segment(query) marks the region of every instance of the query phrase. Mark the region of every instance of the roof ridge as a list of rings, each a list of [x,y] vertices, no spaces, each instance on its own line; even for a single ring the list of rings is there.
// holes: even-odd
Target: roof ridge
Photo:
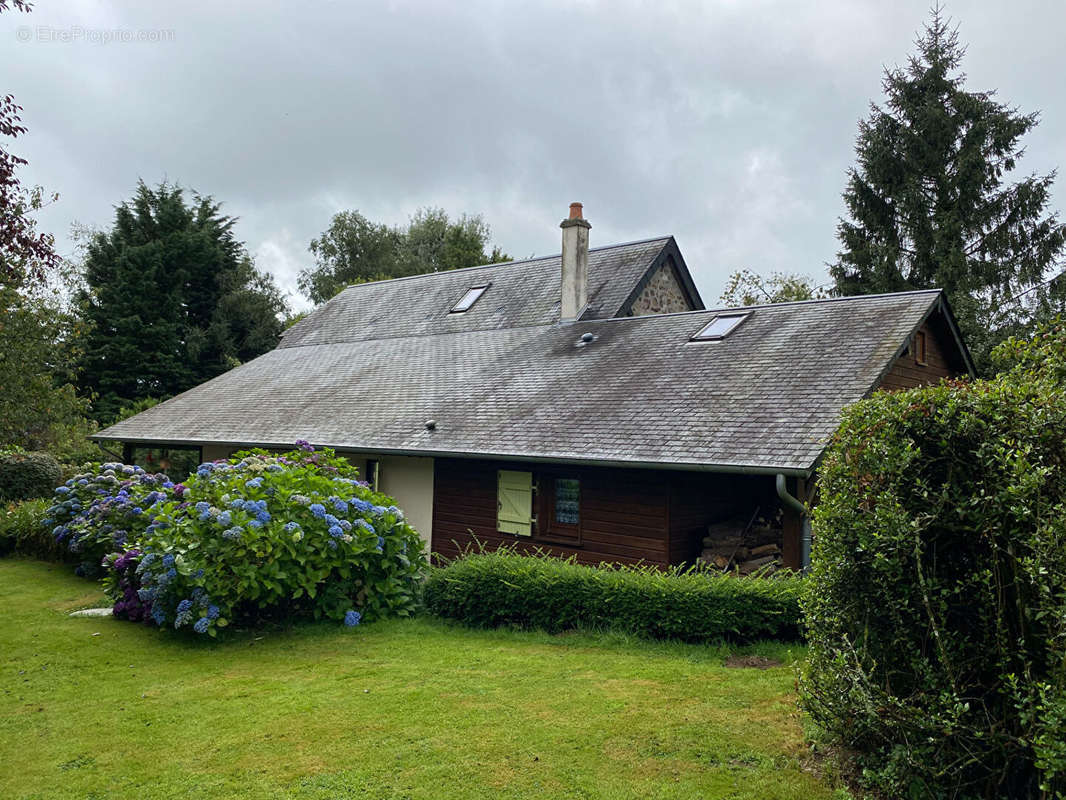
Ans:
[[[614,317],[601,320],[586,320],[590,321],[601,321],[656,318],[673,316],[740,311],[752,311],[758,309],[777,308],[835,302],[868,300],[924,294],[943,294],[943,289],[936,288],[863,295],[854,295],[775,303],[768,303],[745,306],[733,306],[711,307],[681,312],[675,312],[637,316]]]
[[[468,267],[389,278],[347,285],[343,291],[364,286],[411,280],[441,275],[463,273],[490,268],[508,267],[561,258],[561,252],[547,255],[509,261],[476,265]],[[660,241],[665,242],[673,238],[672,234],[589,248],[589,254],[617,248],[626,247]]]

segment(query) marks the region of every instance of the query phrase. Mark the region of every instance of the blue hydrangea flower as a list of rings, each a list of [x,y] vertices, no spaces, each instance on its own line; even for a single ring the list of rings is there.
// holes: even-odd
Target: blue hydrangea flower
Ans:
[[[193,607],[192,601],[188,599],[183,599],[179,604],[177,608],[174,624],[175,629],[189,622],[191,618]]]
[[[364,519],[357,519],[354,524],[355,526],[360,528],[367,532],[372,534],[376,532],[372,525]]]
[[[165,613],[160,604],[157,603],[153,605],[151,615],[153,620],[156,624],[161,626],[165,621]]]
[[[336,538],[340,538],[344,532],[342,528],[338,525],[334,525],[329,528],[329,533],[332,537]]]
[[[217,518],[217,523],[223,527],[227,527],[231,524],[232,518],[230,511],[222,511]]]
[[[206,618],[212,621],[216,620],[220,615],[220,610],[218,606],[214,605],[210,605],[207,610],[207,616]]]
[[[245,486],[249,488],[260,488],[262,484],[262,477],[256,477],[245,482]]]
[[[347,502],[342,499],[338,498],[333,503],[335,510],[341,513],[347,513],[349,509]]]
[[[162,561],[163,566],[168,568],[173,566],[175,561],[173,554],[168,553],[163,556]]]
[[[320,503],[313,503],[310,507],[311,513],[317,518],[321,518],[325,516],[325,510],[324,506]]]
[[[384,537],[379,536],[377,542],[377,548],[376,548],[378,552],[383,552],[385,543]]]
[[[209,511],[210,507],[209,503],[205,501],[200,501],[195,504],[195,508],[197,512],[202,513]]]
[[[55,494],[65,495],[70,493],[70,488],[64,486],[60,486],[55,489]]]
[[[361,512],[369,512],[373,508],[373,504],[358,498],[356,498],[351,501],[351,505]]]
[[[337,550],[338,546],[336,539],[330,538],[327,542],[328,546],[333,550]]]
[[[223,538],[232,540],[235,539],[240,538],[242,531],[241,527],[233,527],[226,530],[222,533]]]
[[[389,506],[386,510],[390,513],[398,520],[402,520],[404,516],[402,510],[395,506]]]
[[[193,626],[194,631],[199,634],[202,634],[206,633],[209,627],[209,620],[205,617],[200,617]]]
[[[250,528],[254,528],[258,529],[263,527],[263,522],[258,519],[250,520],[248,524]]]
[[[271,516],[268,511],[263,510],[258,512],[257,516],[257,520],[263,523],[271,521]]]
[[[241,509],[244,505],[244,501],[240,498],[236,498],[231,500],[229,504],[232,509]]]
[[[345,626],[350,627],[354,627],[360,624],[362,616],[359,611],[349,610],[345,613],[344,622]]]
[[[82,478],[76,481],[79,486],[85,487],[83,486],[88,486],[89,482],[86,478]]]
[[[299,524],[294,521],[290,521],[284,526],[284,530],[289,533],[291,533],[296,530],[300,528]]]
[[[327,525],[331,526],[339,524],[339,519],[331,514],[326,513],[323,518]]]
[[[350,531],[352,527],[352,523],[347,520],[340,520],[338,524],[345,532]]]

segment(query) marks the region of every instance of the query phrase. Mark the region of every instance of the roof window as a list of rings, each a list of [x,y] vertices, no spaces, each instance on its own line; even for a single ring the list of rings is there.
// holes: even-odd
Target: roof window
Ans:
[[[743,322],[752,312],[733,314],[718,314],[692,337],[692,341],[720,340],[724,338]]]
[[[491,284],[486,284],[469,288],[459,301],[451,308],[450,313],[462,313],[468,311],[478,300]]]

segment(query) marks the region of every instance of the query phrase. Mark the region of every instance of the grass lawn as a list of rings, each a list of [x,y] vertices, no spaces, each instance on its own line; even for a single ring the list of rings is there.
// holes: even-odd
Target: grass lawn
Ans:
[[[638,642],[623,637],[474,631],[424,619],[381,623],[349,630],[332,624],[233,634],[224,642],[193,640],[106,618],[69,618],[69,610],[104,604],[94,584],[73,577],[66,567],[22,560],[1,560],[0,576],[0,797],[381,798],[830,798],[835,793],[800,766],[804,753],[790,665],[763,670],[725,667],[728,649]],[[766,644],[746,651],[787,661],[802,656],[802,649]]]

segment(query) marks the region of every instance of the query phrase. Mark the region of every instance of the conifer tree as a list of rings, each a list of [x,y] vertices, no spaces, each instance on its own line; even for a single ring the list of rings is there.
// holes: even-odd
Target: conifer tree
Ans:
[[[966,91],[964,74],[958,70],[964,55],[957,31],[936,7],[906,68],[885,69],[883,106],[872,104],[870,116],[859,124],[856,165],[851,171],[844,195],[848,216],[839,223],[838,234],[842,248],[830,269],[838,295],[852,295],[934,288],[943,288],[958,315],[964,338],[981,366],[990,348],[1016,325],[1014,298],[1053,276],[1064,247],[1064,225],[1047,208],[1055,173],[1011,178],[1024,152],[1019,140],[1038,123],[1038,113],[1023,113],[998,101],[992,92]]]
[[[122,405],[147,397],[170,397],[275,347],[280,335],[285,302],[272,279],[255,268],[243,244],[233,236],[234,218],[223,215],[213,198],[196,196],[187,204],[182,188],[164,183],[154,190],[141,183],[132,199],[118,206],[112,230],[94,235],[87,245],[85,264],[86,290],[80,296],[85,318],[91,325],[81,366],[81,385],[95,394],[94,413],[102,421],[109,421]]]

